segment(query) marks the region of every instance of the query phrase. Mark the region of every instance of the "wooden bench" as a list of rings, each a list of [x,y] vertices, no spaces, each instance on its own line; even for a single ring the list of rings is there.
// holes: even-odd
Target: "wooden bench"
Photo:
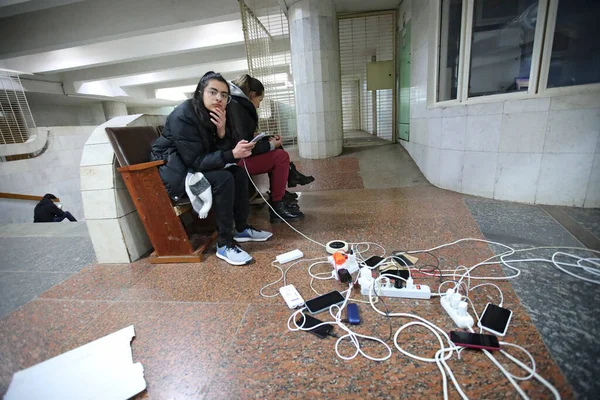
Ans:
[[[154,248],[149,261],[154,264],[167,263],[179,263],[200,262],[202,258],[202,253],[216,241],[217,237],[215,226],[210,215],[207,221],[203,225],[197,217],[196,223],[189,225],[187,230],[179,216],[192,209],[189,199],[186,198],[174,203],[169,196],[158,172],[158,168],[165,161],[150,161],[151,148],[154,142],[158,137],[158,131],[151,126],[131,127],[105,128],[120,166],[118,170],[121,174],[146,231]],[[200,239],[194,234],[202,231],[210,233]]]

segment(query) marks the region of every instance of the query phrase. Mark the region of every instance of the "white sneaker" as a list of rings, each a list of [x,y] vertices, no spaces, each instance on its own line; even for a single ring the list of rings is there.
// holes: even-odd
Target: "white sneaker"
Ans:
[[[221,259],[226,261],[232,265],[245,265],[251,262],[253,259],[250,255],[238,246],[236,245],[226,245],[221,247],[217,246],[216,256]]]

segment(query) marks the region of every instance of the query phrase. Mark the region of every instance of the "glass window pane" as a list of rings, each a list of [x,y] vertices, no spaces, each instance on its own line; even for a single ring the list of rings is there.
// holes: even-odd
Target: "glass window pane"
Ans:
[[[462,8],[463,0],[442,0],[441,5],[441,19],[440,40],[438,82],[438,101],[452,100],[457,98],[458,74],[460,37],[462,18]]]
[[[475,0],[473,18],[470,73],[469,78],[469,97],[524,91],[528,89],[538,9],[538,2],[534,0]]]
[[[596,0],[563,0],[559,2],[548,80],[547,87],[556,87],[578,85],[600,82],[600,20],[600,2]]]

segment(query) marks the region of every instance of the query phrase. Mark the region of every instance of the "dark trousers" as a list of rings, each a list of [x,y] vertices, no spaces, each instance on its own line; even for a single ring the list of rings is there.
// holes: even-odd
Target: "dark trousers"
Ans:
[[[211,187],[218,231],[218,246],[228,245],[233,243],[234,225],[239,230],[245,229],[247,225],[247,220],[249,213],[248,180],[245,169],[235,166],[231,166],[226,169],[220,170],[207,171],[203,172]]]
[[[251,175],[255,175],[264,173],[268,173],[270,182],[271,196],[271,201],[281,201],[284,195],[286,190],[290,166],[290,158],[288,153],[281,149],[277,149],[258,155],[249,157],[238,162],[238,166],[244,169],[244,160],[248,171]]]
[[[68,211],[65,211],[63,215],[61,216],[56,216],[53,218],[53,222],[62,222],[66,217],[69,221],[73,222],[77,222],[77,221],[73,215]]]

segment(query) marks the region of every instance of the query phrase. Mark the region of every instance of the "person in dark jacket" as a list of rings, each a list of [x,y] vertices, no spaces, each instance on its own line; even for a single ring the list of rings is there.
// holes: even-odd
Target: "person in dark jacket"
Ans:
[[[308,184],[315,180],[312,176],[306,176],[297,171],[296,167],[290,160],[289,154],[282,148],[282,137],[277,136],[267,137],[257,143],[252,152],[252,156],[237,164],[241,167],[246,166],[251,175],[269,173],[271,202],[270,217],[272,223],[282,221],[276,214],[287,221],[296,221],[304,217],[297,204],[297,195],[286,191],[286,184],[291,187]],[[240,139],[252,140],[256,132],[258,124],[258,116],[257,109],[264,97],[264,87],[259,80],[245,74],[229,83],[232,98],[230,112],[236,132],[241,135]]]
[[[252,257],[238,246],[234,242],[265,241],[271,237],[272,233],[256,229],[247,223],[249,212],[248,181],[245,170],[236,165],[237,161],[250,155],[255,144],[244,140],[236,141],[231,120],[227,116],[227,105],[231,99],[227,82],[220,74],[210,71],[201,78],[193,96],[175,108],[167,118],[164,129],[152,148],[152,159],[167,161],[159,169],[160,175],[170,196],[175,200],[185,195],[185,180],[188,170],[192,172],[201,172],[210,183],[218,228],[217,256],[233,265],[243,265],[252,261]]]
[[[68,211],[64,211],[56,205],[53,200],[58,198],[52,194],[49,193],[44,195],[40,202],[35,206],[34,211],[34,223],[47,222],[62,222],[65,218],[72,222],[77,222],[76,218]]]

